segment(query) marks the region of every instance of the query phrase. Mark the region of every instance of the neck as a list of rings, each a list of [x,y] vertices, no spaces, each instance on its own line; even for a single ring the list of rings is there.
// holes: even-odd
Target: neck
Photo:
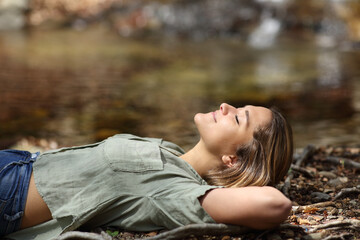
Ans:
[[[218,167],[221,163],[221,161],[215,156],[208,151],[206,149],[201,140],[193,147],[193,148],[184,154],[179,157],[183,159],[183,160],[190,164],[201,177],[204,177],[207,172],[212,169]]]

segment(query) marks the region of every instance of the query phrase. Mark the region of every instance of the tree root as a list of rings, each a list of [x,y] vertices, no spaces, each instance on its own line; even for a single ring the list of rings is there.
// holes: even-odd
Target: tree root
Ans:
[[[345,220],[341,220],[330,222],[323,224],[312,226],[311,225],[312,229],[308,232],[312,233],[322,229],[332,228],[339,227],[345,227],[353,229],[357,231],[359,231],[360,229],[360,220],[354,219],[343,219]]]
[[[323,239],[324,240],[343,240],[348,239],[353,236],[353,234],[347,233],[343,233],[343,234],[331,236],[329,236]]]
[[[335,203],[330,201],[326,202],[322,202],[308,205],[300,206],[293,206],[293,210],[292,210],[294,214],[300,213],[307,209],[316,208],[322,208],[330,206],[335,206]]]
[[[291,173],[290,172],[284,182],[284,187],[283,185],[282,191],[285,196],[289,197],[289,192],[291,185],[291,180],[292,180],[294,176],[292,172]]]
[[[280,230],[288,229],[297,230],[301,230],[301,231],[305,229],[306,228],[301,225],[296,225],[285,223],[287,224],[279,224],[281,225],[277,228]]]
[[[345,188],[340,191],[334,198],[334,200],[338,200],[339,199],[347,196],[351,194],[360,194],[360,189],[358,189],[355,187],[351,188]]]
[[[296,159],[295,166],[301,167],[300,166],[300,165],[311,157],[315,153],[316,147],[313,145],[307,145],[304,149],[302,153],[299,158]]]
[[[300,165],[305,161],[311,157],[314,153],[316,149],[315,146],[311,145],[309,145],[305,147],[302,153],[296,160],[294,165],[291,166],[299,169]],[[283,192],[285,196],[289,196],[289,190],[291,186],[291,180],[293,179],[294,175],[292,171],[290,171],[287,178],[285,180],[284,185],[282,189],[282,193]],[[292,170],[292,168],[290,169]]]
[[[183,239],[192,235],[202,236],[203,235],[213,235],[236,234],[242,234],[247,233],[255,230],[245,227],[222,224],[209,224],[203,223],[205,224],[193,224],[184,226],[168,231],[159,234],[153,237],[147,238],[147,240],[161,240],[159,239],[170,240]]]
[[[353,161],[353,160],[341,157],[329,156],[328,155],[325,159],[325,161],[339,165],[343,165],[345,167],[349,168],[360,169],[360,163]]]
[[[295,172],[297,172],[308,178],[314,178],[314,174],[306,169],[295,165],[291,165],[291,169]]]
[[[112,240],[112,237],[102,231],[101,234],[92,233],[86,232],[75,231],[71,231],[63,234],[56,238],[55,240]]]

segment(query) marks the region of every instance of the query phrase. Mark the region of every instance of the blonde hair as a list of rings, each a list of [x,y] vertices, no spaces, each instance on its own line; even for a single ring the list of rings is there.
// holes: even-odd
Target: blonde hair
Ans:
[[[252,141],[244,146],[240,146],[236,152],[237,158],[237,162],[231,167],[223,166],[219,168],[211,170],[205,175],[204,179],[211,185],[216,185],[228,187],[262,186],[269,185],[276,185],[287,173],[292,161],[293,151],[293,140],[291,127],[282,114],[275,108],[270,108],[272,115],[272,119],[270,123],[265,126],[260,127],[254,132]]]

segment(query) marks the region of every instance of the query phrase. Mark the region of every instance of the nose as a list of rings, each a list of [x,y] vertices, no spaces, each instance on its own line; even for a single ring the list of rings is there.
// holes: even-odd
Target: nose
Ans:
[[[223,115],[227,115],[231,109],[232,107],[232,106],[226,103],[222,103],[220,106],[220,109]]]

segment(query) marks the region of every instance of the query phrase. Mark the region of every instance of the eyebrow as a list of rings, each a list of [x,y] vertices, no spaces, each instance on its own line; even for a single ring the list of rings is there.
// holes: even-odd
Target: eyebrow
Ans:
[[[246,124],[248,127],[249,124],[249,120],[250,122],[249,117],[249,111],[247,110],[245,110],[246,120]]]

